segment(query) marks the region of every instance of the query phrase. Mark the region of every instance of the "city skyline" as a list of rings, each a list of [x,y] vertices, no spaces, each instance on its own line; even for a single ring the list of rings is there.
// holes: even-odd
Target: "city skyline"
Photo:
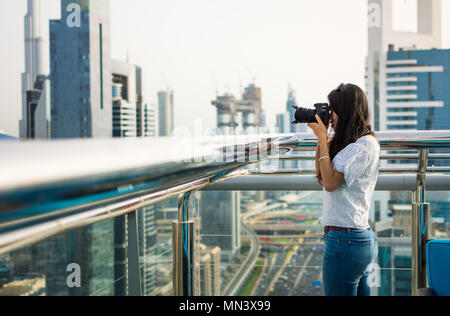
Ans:
[[[338,5],[330,1],[318,1],[314,3],[283,1],[277,3],[248,1],[244,4],[234,2],[225,4],[214,1],[198,10],[201,0],[188,5],[178,1],[169,1],[165,4],[139,0],[125,2],[113,0],[111,4],[112,10],[112,36],[111,40],[112,58],[124,60],[126,55],[131,54],[131,63],[141,65],[146,76],[144,94],[148,98],[147,103],[157,104],[157,91],[168,86],[178,95],[175,107],[175,126],[192,128],[194,119],[201,118],[205,127],[214,127],[214,110],[208,104],[218,94],[229,92],[239,96],[241,87],[254,82],[263,89],[263,107],[268,119],[268,126],[275,126],[275,115],[281,112],[286,102],[287,81],[291,83],[297,94],[299,105],[310,106],[317,101],[324,101],[328,92],[341,82],[353,82],[364,87],[364,65],[367,52],[367,3],[360,0]],[[17,2],[0,11],[9,13],[2,20],[2,24],[12,26],[1,30],[15,30],[3,36],[11,45],[2,49],[1,58],[10,61],[5,68],[1,88],[6,100],[0,111],[0,130],[18,137],[18,122],[20,118],[20,74],[24,71],[23,44],[23,18],[26,13],[26,1]],[[49,19],[58,18],[59,1],[49,0],[42,5],[41,27],[45,50],[44,66],[48,68]],[[447,15],[449,2],[443,2],[443,48],[449,47],[450,40]],[[145,38],[135,31],[146,27]],[[223,26],[231,16],[234,21],[233,25]],[[330,52],[330,47],[349,47]],[[352,13],[347,19],[342,18],[350,9]],[[310,18],[311,12],[321,13]],[[313,35],[309,29],[316,29]],[[167,17],[160,13],[166,11]]]
[[[418,287],[440,292],[420,271],[433,271],[435,263],[422,252],[422,242],[450,237],[450,195],[447,184],[448,165],[450,92],[450,52],[441,36],[441,0],[366,0],[369,10],[354,13],[366,21],[366,53],[358,49],[357,28],[346,34],[341,29],[357,23],[356,19],[341,21],[335,29],[327,13],[300,21],[305,25],[316,18],[309,31],[294,27],[298,21],[280,21],[298,13],[285,10],[305,6],[306,0],[282,0],[276,3],[258,0],[220,2],[216,0],[193,1],[168,0],[163,4],[147,0],[96,0],[77,0],[81,12],[76,22],[68,9],[75,0],[28,0],[24,42],[25,70],[22,74],[22,103],[21,139],[51,134],[51,138],[93,138],[85,140],[4,143],[0,189],[0,295],[168,296],[172,295],[275,296],[327,295],[326,269],[322,260],[330,238],[329,229],[349,232],[350,223],[324,228],[324,188],[315,178],[314,155],[315,141],[300,135],[274,134],[308,132],[306,124],[292,125],[293,106],[310,107],[313,103],[326,101],[326,94],[340,82],[354,82],[367,91],[374,129],[382,151],[372,202],[359,213],[377,234],[379,255],[367,269],[371,296],[416,295]],[[187,127],[197,132],[214,127],[226,136],[240,130],[276,125],[279,129],[269,135],[237,138],[225,144],[211,137],[212,145],[191,147],[184,139],[137,139],[142,136],[170,136]],[[232,157],[224,161],[182,160],[188,150],[197,155],[197,147],[205,157]],[[318,4],[332,4],[319,12],[349,8],[326,0],[308,1],[310,11]],[[51,100],[51,120],[44,116],[42,102]],[[48,9],[58,1],[61,16],[50,16]],[[407,21],[391,17],[421,12]],[[39,30],[49,27],[48,46]],[[43,16],[38,15],[37,3],[44,3]],[[131,11],[139,8],[153,8],[152,13]],[[49,49],[50,58],[38,49],[44,45]],[[0,111],[0,142],[6,135],[1,135],[3,115]],[[165,13],[152,20],[154,12]],[[5,102],[14,94],[11,88]]]

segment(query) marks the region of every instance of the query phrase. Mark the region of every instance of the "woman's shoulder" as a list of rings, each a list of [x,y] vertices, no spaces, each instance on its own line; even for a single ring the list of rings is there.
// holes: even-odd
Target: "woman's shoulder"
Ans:
[[[371,154],[378,154],[380,150],[379,144],[376,138],[372,136],[368,135],[369,136],[364,136],[360,138],[355,142],[348,145],[336,156],[340,159],[347,160],[354,156],[358,155],[362,155],[375,156]]]
[[[378,141],[375,136],[375,135],[370,134],[372,135],[367,135],[360,138],[356,141],[356,144],[358,144],[363,147],[369,151],[378,151],[380,150],[380,146]]]
[[[351,143],[348,145],[337,154],[335,158],[336,161],[340,161],[344,162],[348,161],[353,157],[362,153],[364,153],[368,152],[368,149],[362,144],[357,141],[358,142]]]

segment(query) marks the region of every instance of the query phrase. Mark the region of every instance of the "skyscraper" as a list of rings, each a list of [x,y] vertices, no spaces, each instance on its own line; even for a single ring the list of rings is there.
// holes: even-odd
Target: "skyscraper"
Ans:
[[[130,64],[129,59],[127,62],[112,60],[112,83],[113,119],[112,124],[114,137],[135,137],[139,136],[148,137],[156,135],[156,117],[153,108],[146,105],[142,91],[143,78],[142,69],[138,66]],[[142,288],[142,294],[146,296],[150,295],[154,290],[156,286],[156,264],[153,259],[156,255],[157,249],[157,234],[155,210],[154,205],[142,209],[137,212],[140,267]],[[124,216],[114,219],[115,255],[116,260],[115,267],[115,278],[121,282],[115,282],[115,295],[126,295],[126,278],[122,278],[126,273],[127,266],[126,245],[126,218]]]
[[[430,60],[426,61],[423,53],[414,53],[418,58],[413,58],[410,53],[401,53],[401,51],[421,51],[437,49],[441,47],[442,36],[441,25],[441,0],[417,0],[417,23],[416,32],[405,32],[394,29],[395,19],[393,7],[393,0],[368,0],[368,53],[366,65],[366,90],[372,117],[372,125],[375,131],[381,130],[398,129],[407,130],[418,129],[418,113],[423,111],[427,112],[436,106],[441,107],[442,101],[426,93],[428,83],[436,82],[435,78],[444,62],[436,64]],[[383,221],[388,219],[388,192],[375,192],[373,208],[380,210],[378,218]],[[381,161],[381,167],[389,167],[392,161]],[[420,76],[422,88],[417,84]],[[401,162],[406,167],[410,162]],[[404,201],[410,196],[403,196]],[[398,201],[400,197],[392,197]],[[429,66],[420,64],[426,62]]]
[[[443,87],[448,86],[448,50],[440,50],[442,37],[441,12],[441,0],[417,0],[417,32],[402,32],[394,29],[393,0],[369,0],[369,54],[367,60],[367,93],[372,110],[375,130],[405,130],[448,129],[450,125],[447,121],[441,119],[448,111],[448,95]]]
[[[286,110],[288,114],[287,120],[285,124],[288,128],[284,131],[282,132],[287,133],[298,133],[307,132],[307,128],[305,124],[289,124],[294,120],[296,111],[293,107],[299,106],[296,99],[296,92],[288,83],[288,99],[286,105]]]
[[[386,120],[382,120],[386,130],[445,130],[450,128],[450,94],[448,90],[450,86],[450,50],[432,49],[434,50],[412,50],[390,51],[387,54],[386,68],[387,78],[387,84],[385,88],[387,92],[386,99],[387,99],[385,112]]]
[[[51,88],[51,122],[52,138],[83,138],[112,137],[112,79],[110,49],[110,29],[109,0],[61,0],[61,20],[50,20],[50,66]],[[115,223],[111,220],[73,231],[58,237],[56,245],[46,251],[67,245],[67,257],[61,260],[68,262],[50,262],[46,276],[50,282],[47,286],[47,295],[90,295],[95,294],[112,295],[116,292],[111,282],[116,279],[115,272]],[[77,263],[81,268],[81,288],[66,289],[65,285],[52,289],[52,280],[56,282],[61,279],[61,270],[69,263]],[[73,16],[79,14],[79,24],[70,23]],[[72,7],[74,11],[66,10]]]
[[[113,137],[137,137],[137,102],[138,97],[137,92],[138,88],[137,75],[137,67],[129,64],[130,63],[114,60],[112,62],[112,90],[113,122]]]
[[[47,76],[43,74],[43,40],[40,34],[40,0],[28,0],[27,5],[27,13],[24,19],[25,28],[25,71],[22,75],[22,119],[19,123],[20,133],[20,138],[33,139],[48,139],[50,135],[49,93],[50,87]]]
[[[157,135],[157,125],[156,110],[154,106],[146,104],[142,93],[143,79],[142,69],[139,66],[130,64],[129,61],[126,62],[114,60],[112,62],[112,93],[113,115],[113,137],[153,137]]]
[[[416,31],[405,32],[394,29],[395,21],[393,0],[369,0],[369,38],[367,64],[367,76],[366,87],[375,130],[433,130],[450,128],[450,95],[447,90],[450,83],[450,51],[441,49],[442,34],[441,15],[441,0],[417,0],[417,23],[414,28]],[[392,268],[411,269],[411,240],[407,239],[400,248],[393,244],[385,247],[381,241],[379,263],[382,268],[389,268],[392,272],[382,272],[382,278],[390,285],[385,294],[409,295],[410,291],[411,273],[404,271],[399,271]],[[389,197],[389,192],[375,192],[374,196],[375,210],[382,208],[375,217],[381,227],[389,223],[395,228],[395,208],[405,208],[406,217],[411,217],[411,192],[391,192]],[[427,192],[427,199],[435,201],[431,209],[431,216],[444,213],[448,208],[448,193]],[[409,161],[381,161],[382,168],[400,164],[404,167],[417,168],[417,163],[413,164]],[[394,219],[389,219],[387,201],[394,214]],[[446,161],[429,161],[430,165],[443,165]],[[390,151],[394,154],[402,152]]]
[[[157,113],[155,105],[146,103],[143,97],[143,89],[144,81],[142,69],[138,66],[135,66],[136,76],[136,104],[137,126],[137,137],[154,137],[158,135],[158,120]]]
[[[388,61],[387,52],[402,49],[437,49],[441,47],[442,36],[441,25],[441,0],[417,0],[417,32],[402,32],[394,29],[393,18],[393,0],[368,0],[369,13],[368,34],[367,78],[366,85],[369,104],[371,108],[372,118],[372,125],[375,130],[383,130],[387,127],[386,123],[388,94],[388,83],[405,83],[405,78],[389,78],[388,65]]]
[[[168,88],[167,90],[158,92],[159,116],[159,136],[172,136],[174,128],[174,92]]]
[[[155,105],[151,104],[143,103],[138,102],[137,113],[137,118],[138,122],[137,125],[138,137],[154,137],[158,136],[158,121],[156,109]]]
[[[387,77],[385,118],[383,122],[386,130],[450,130],[450,93],[448,87],[450,87],[450,50],[431,49],[429,50],[407,50],[391,51],[387,53],[386,70]],[[450,206],[449,193],[427,192],[427,199],[433,201],[431,211],[432,217],[441,217],[445,224],[449,221],[447,213]],[[408,194],[392,194],[391,199],[410,203]],[[428,166],[448,166],[448,160],[435,160],[429,159]],[[389,165],[400,165],[416,168],[417,164],[413,164],[407,161],[389,161]],[[447,153],[448,151],[430,149],[430,154],[439,153]],[[399,153],[393,151],[390,153]]]
[[[197,286],[200,296],[220,296],[221,288],[220,274],[221,266],[220,262],[221,258],[221,249],[218,247],[208,247],[202,244],[199,244],[199,263],[197,266],[197,275],[199,276],[197,279]]]
[[[61,0],[61,20],[50,20],[50,54],[51,92],[51,116],[52,138],[73,138],[112,137],[112,106],[111,83],[110,30],[110,2],[106,0]],[[80,9],[80,26],[69,23],[72,13],[66,10],[69,4],[77,4]]]
[[[307,124],[291,124],[294,120],[296,111],[293,107],[299,106],[296,99],[296,92],[288,83],[288,98],[286,104],[286,112],[276,115],[276,127],[280,133],[304,133],[308,132]],[[314,168],[314,162],[304,161],[283,161],[279,163],[281,168],[292,169],[296,169],[301,168],[308,169]]]

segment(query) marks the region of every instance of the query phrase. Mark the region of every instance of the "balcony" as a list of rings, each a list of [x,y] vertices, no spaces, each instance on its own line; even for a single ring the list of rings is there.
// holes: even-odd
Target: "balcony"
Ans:
[[[43,142],[1,142],[0,166],[0,295],[137,296],[297,296],[322,295],[321,268],[324,248],[322,238],[323,229],[318,222],[321,215],[322,188],[314,178],[315,170],[294,165],[299,161],[314,163],[310,153],[318,144],[311,134],[286,134],[198,139],[159,138],[153,139],[80,140]],[[448,194],[450,187],[450,168],[439,162],[450,159],[450,131],[424,131],[420,132],[378,132],[377,137],[382,148],[382,166],[371,213],[372,225],[378,235],[379,253],[371,290],[373,296],[419,295],[419,289],[427,287],[425,247],[429,239],[447,239],[450,234],[450,216]],[[409,162],[407,168],[391,164],[396,161]],[[396,196],[395,203],[388,203],[390,193]]]

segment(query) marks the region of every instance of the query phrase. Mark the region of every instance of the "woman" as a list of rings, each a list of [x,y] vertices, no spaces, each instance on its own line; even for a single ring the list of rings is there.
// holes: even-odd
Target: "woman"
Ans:
[[[370,127],[370,117],[367,99],[363,91],[357,86],[350,84],[341,85],[328,96],[331,109],[331,118],[326,127],[318,115],[317,122],[308,124],[318,138],[318,147],[316,157],[317,178],[324,188],[323,216],[322,223],[325,227],[325,252],[323,262],[323,283],[325,296],[370,296],[370,290],[368,282],[368,267],[376,259],[378,248],[375,234],[369,227],[369,209],[378,176],[380,147]],[[336,133],[330,143],[327,134],[329,122]]]

